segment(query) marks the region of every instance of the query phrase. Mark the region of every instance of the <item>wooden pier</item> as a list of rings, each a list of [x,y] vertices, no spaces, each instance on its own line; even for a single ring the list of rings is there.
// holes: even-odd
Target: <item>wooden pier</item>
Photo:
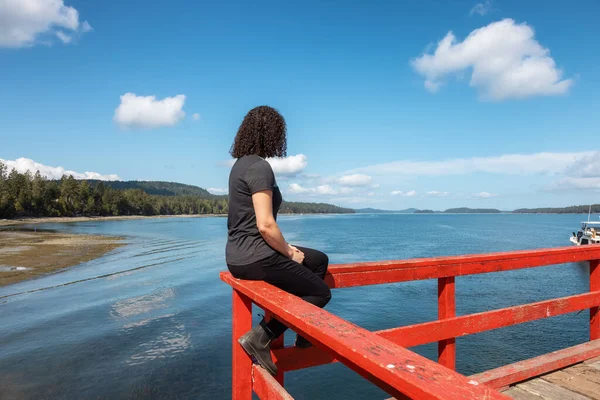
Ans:
[[[541,376],[515,385],[504,391],[503,393],[517,400],[541,400],[546,399],[555,400],[579,400],[600,399],[600,357],[585,361],[585,362],[556,371]]]
[[[330,266],[326,281],[332,289],[428,279],[438,279],[438,320],[374,332],[364,329],[264,282],[236,280],[227,272],[221,273],[221,279],[233,287],[232,378],[232,399],[251,400],[253,391],[261,399],[292,399],[284,388],[284,372],[335,362],[341,362],[397,399],[558,399],[600,399],[600,359],[600,267],[600,246],[582,246],[476,255],[336,265]],[[471,376],[465,376],[455,371],[455,338],[536,320],[579,311],[590,309],[590,341],[571,347]],[[586,293],[467,315],[455,316],[455,277],[476,274],[530,268],[572,262],[590,262],[590,291]],[[279,369],[278,376],[272,377],[262,368],[254,364],[237,342],[238,338],[252,327],[252,307],[254,303],[314,343],[315,347],[308,349],[284,348],[281,340],[273,344],[273,357]],[[438,341],[438,362],[430,361],[407,348]]]

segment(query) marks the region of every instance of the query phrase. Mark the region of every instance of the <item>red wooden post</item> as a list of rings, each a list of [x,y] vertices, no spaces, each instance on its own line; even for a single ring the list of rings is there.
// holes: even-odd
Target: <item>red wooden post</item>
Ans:
[[[590,310],[590,340],[595,340],[600,338],[600,322],[599,307],[591,307]],[[590,291],[596,291],[600,290],[600,273],[599,260],[590,260]]]
[[[438,320],[455,317],[456,313],[455,300],[455,278],[453,277],[438,278]],[[451,338],[449,339],[438,341],[438,362],[443,365],[455,371],[455,361],[456,357],[455,338]]]
[[[284,335],[281,335],[280,337],[272,341],[271,346],[271,350],[282,349],[284,346]],[[279,368],[277,373],[275,377],[276,381],[283,387],[284,385],[284,373],[283,369]],[[273,314],[266,310],[265,315],[267,320],[269,320],[274,317]]]
[[[252,400],[252,361],[250,357],[244,350],[238,342],[240,337],[252,328],[252,302],[249,297],[234,289],[232,300],[232,400]]]

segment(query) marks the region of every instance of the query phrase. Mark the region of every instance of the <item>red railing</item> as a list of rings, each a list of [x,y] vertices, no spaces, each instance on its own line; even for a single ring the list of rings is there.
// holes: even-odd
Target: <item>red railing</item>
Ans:
[[[600,355],[600,319],[598,313],[600,302],[600,246],[584,246],[476,255],[335,265],[330,266],[326,280],[331,288],[340,288],[438,278],[438,320],[374,332],[368,331],[262,281],[247,281],[234,279],[229,273],[221,272],[221,279],[233,287],[232,398],[240,400],[251,400],[253,390],[262,399],[292,399],[283,388],[284,372],[340,361],[396,398],[427,399],[493,399],[508,398],[497,390],[514,383]],[[456,352],[454,338],[590,308],[590,341],[579,345],[468,377],[454,371]],[[455,277],[467,275],[519,269],[583,261],[590,262],[590,291],[582,294],[462,316],[455,316]],[[309,349],[284,348],[281,340],[273,345],[273,356],[281,372],[274,378],[258,366],[254,365],[236,340],[252,327],[252,303],[264,309],[268,315],[274,315],[295,331],[310,339],[316,346]],[[433,342],[438,342],[438,364],[406,348]]]

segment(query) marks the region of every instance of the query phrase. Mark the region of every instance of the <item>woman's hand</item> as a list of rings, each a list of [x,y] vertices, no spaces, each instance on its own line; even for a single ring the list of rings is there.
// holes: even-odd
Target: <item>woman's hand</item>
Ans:
[[[288,244],[289,247],[291,251],[291,255],[293,256],[289,257],[300,264],[302,264],[304,260],[304,253],[296,248],[297,247]]]

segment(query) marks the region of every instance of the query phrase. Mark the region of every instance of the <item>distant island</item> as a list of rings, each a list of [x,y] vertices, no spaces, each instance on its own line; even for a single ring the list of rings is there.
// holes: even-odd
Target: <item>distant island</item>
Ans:
[[[414,208],[410,208],[402,210],[386,210],[370,208],[354,209],[356,213],[376,214],[383,213],[406,214],[411,214],[416,212],[420,210]]]
[[[0,219],[48,217],[69,217],[140,216],[222,214],[228,214],[228,197],[224,195],[214,195],[200,187],[178,183],[158,181],[112,181],[78,180],[71,176],[64,176],[59,180],[47,180],[38,172],[34,175],[30,173],[20,173],[13,169],[9,173],[6,167],[0,161]],[[302,214],[325,213],[354,213],[354,210],[324,203],[285,202],[280,206],[280,213]]]
[[[475,209],[464,207],[460,207],[462,208],[451,208],[444,211],[444,213],[458,213],[463,214],[461,213],[469,214],[474,213],[483,214],[502,213],[502,211],[497,209],[477,208],[473,208]]]
[[[464,207],[458,208],[451,208],[444,211],[436,211],[428,209],[422,209],[410,208],[402,210],[382,210],[370,208],[356,209],[355,212],[358,213],[391,213],[414,214],[430,214],[437,213],[460,214],[491,213],[502,213],[503,211],[496,209],[491,209],[475,208],[475,209]]]
[[[550,213],[551,214],[587,214],[590,209],[590,205],[580,205],[578,206],[574,206],[554,208],[535,208],[531,209],[527,208],[523,208],[514,210],[513,213],[534,214]],[[600,213],[600,204],[592,204],[591,207],[591,213]]]

